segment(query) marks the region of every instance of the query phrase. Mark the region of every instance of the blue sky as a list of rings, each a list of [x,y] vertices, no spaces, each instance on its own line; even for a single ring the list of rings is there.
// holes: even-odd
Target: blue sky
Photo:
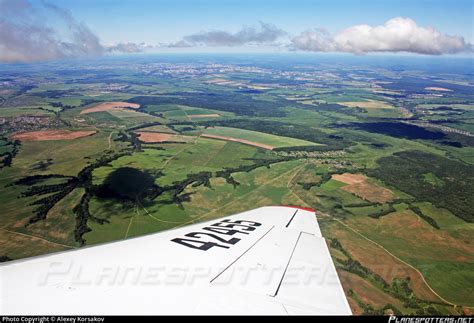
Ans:
[[[470,0],[251,0],[0,0],[0,62],[30,62],[66,58],[99,56],[111,54],[189,52],[295,52],[369,54],[452,55],[473,57],[474,50],[473,39],[474,3]]]
[[[254,25],[261,21],[274,24],[292,35],[296,35],[304,30],[312,28],[325,28],[332,33],[357,24],[381,25],[390,18],[398,16],[412,18],[419,26],[434,27],[443,33],[462,36],[469,42],[473,43],[473,1],[467,0],[442,1],[438,0],[400,0],[396,1],[366,0],[332,0],[328,1],[306,0],[185,0],[48,0],[62,7],[69,8],[77,19],[86,23],[99,37],[103,43],[132,42],[141,42],[152,43],[177,41],[183,36],[206,30],[225,30],[233,33],[246,25]]]

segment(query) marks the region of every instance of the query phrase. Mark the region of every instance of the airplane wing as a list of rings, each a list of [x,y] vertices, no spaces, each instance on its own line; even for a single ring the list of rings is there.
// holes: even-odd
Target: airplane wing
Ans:
[[[141,237],[21,260],[13,261],[0,266],[0,314],[7,315],[150,315],[173,314],[312,314],[320,315],[352,314],[324,239],[321,235],[314,211],[300,208],[279,206],[259,208],[227,217]]]

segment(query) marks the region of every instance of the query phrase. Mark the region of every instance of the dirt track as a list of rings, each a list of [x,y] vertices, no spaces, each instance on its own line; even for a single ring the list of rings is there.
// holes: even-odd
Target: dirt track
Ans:
[[[228,141],[237,142],[248,145],[261,148],[268,150],[272,150],[275,148],[272,146],[268,145],[250,141],[242,139],[213,135],[206,134],[202,134],[201,136],[207,138],[223,140]]]

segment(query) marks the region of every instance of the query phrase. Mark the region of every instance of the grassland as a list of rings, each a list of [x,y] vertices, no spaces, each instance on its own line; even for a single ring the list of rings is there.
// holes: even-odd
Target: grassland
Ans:
[[[277,136],[260,132],[227,127],[222,127],[216,126],[218,127],[206,127],[208,128],[200,127],[198,132],[205,134],[232,138],[241,139],[274,147],[301,146],[309,146],[317,144],[307,141],[287,137]]]
[[[85,75],[78,81],[76,72],[46,72],[48,83],[41,78],[33,88],[13,87],[0,96],[0,131],[0,200],[2,204],[0,256],[17,259],[158,232],[267,205],[300,205],[314,208],[353,311],[358,314],[402,313],[407,314],[459,314],[474,306],[472,195],[473,144],[468,137],[405,125],[411,118],[471,131],[473,98],[462,81],[454,91],[434,97],[419,97],[431,83],[421,77],[415,82],[399,77],[377,83],[384,88],[373,89],[373,74],[360,74],[356,81],[344,70],[332,70],[308,83],[285,75],[235,71],[224,77],[228,81],[209,82],[210,75],[161,75],[159,70],[147,74],[139,72],[142,67],[132,70],[122,67]],[[149,190],[128,198],[112,194],[106,185],[115,173],[132,169],[151,181]],[[92,136],[35,141],[11,137],[15,133],[39,132],[92,131]],[[204,134],[249,141],[274,148],[269,150],[233,141],[204,138]],[[165,138],[163,142],[140,140],[139,132]],[[113,108],[106,102],[129,102],[130,107]],[[388,78],[396,72],[388,71],[382,78]]]

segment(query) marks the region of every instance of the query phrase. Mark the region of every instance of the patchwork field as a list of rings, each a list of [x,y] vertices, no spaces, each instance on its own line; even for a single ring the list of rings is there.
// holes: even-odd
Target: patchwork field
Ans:
[[[217,118],[221,116],[218,114],[190,114],[192,115],[188,115],[191,119],[208,118]]]
[[[139,140],[145,143],[155,143],[171,141],[182,142],[186,142],[194,139],[193,138],[192,136],[186,136],[176,135],[168,133],[148,132],[144,131],[140,131],[138,132],[134,132],[138,135]]]
[[[273,148],[289,146],[311,146],[316,144],[312,142],[287,137],[277,136],[260,132],[227,127],[221,127],[217,126],[215,127],[201,128],[200,130],[204,136],[211,138],[226,140],[239,141],[243,143],[255,146],[259,146],[265,149],[272,150]]]
[[[57,140],[70,140],[93,135],[97,132],[95,131],[81,131],[59,130],[47,130],[43,131],[35,131],[31,132],[19,133],[12,135],[11,138],[15,140],[26,141],[34,141]]]
[[[367,109],[393,109],[394,107],[386,102],[373,100],[367,100],[365,101],[344,102],[339,102],[339,104],[349,107],[357,107]]]
[[[358,314],[460,315],[474,309],[474,228],[473,179],[474,149],[473,133],[474,101],[469,74],[455,76],[453,63],[442,74],[440,65],[431,71],[421,64],[413,70],[400,70],[401,65],[355,69],[338,58],[332,64],[301,58],[278,61],[278,69],[260,57],[255,59],[216,58],[208,63],[205,55],[194,60],[188,56],[168,58],[143,56],[140,60],[121,62],[104,58],[100,69],[94,71],[89,64],[73,70],[70,63],[45,64],[30,70],[28,64],[5,70],[0,94],[0,199],[2,206],[0,221],[0,261],[8,261],[154,233],[267,205],[294,205],[316,209],[319,222],[353,311]]]
[[[84,114],[97,112],[101,112],[115,110],[120,110],[125,108],[136,109],[140,108],[140,105],[135,103],[121,102],[104,102],[85,109],[80,112],[80,114]]]
[[[393,192],[388,189],[369,182],[369,178],[364,175],[358,174],[351,174],[347,173],[343,174],[336,174],[331,177],[340,182],[347,184],[341,188],[346,191],[356,195],[365,200],[372,202],[385,203],[394,200],[396,196]]]
[[[275,147],[268,145],[243,139],[241,139],[229,137],[214,135],[207,134],[203,134],[200,136],[207,138],[220,140],[236,142],[256,147],[261,148],[268,150],[273,150]]]

